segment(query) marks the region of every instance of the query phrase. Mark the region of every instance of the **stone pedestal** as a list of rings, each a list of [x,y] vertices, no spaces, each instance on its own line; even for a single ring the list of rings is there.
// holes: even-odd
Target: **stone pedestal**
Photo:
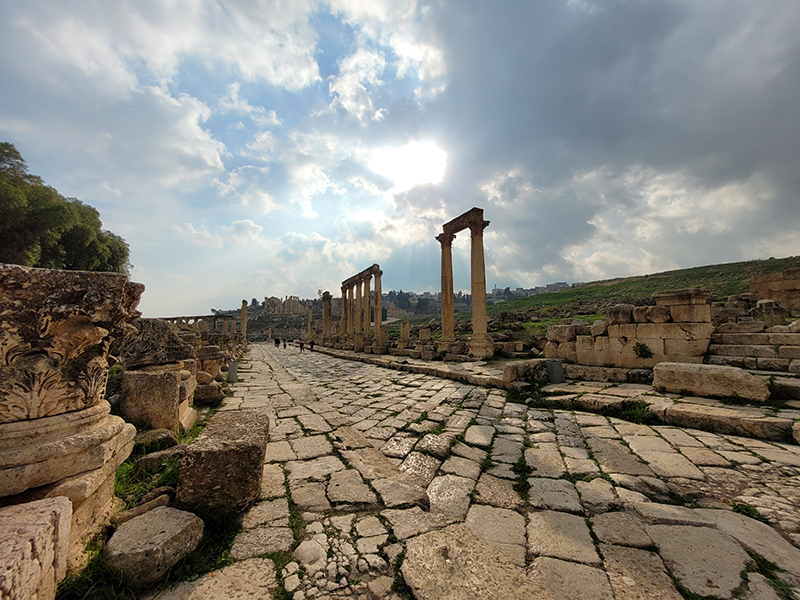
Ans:
[[[0,313],[4,317],[0,333],[0,502],[8,505],[65,495],[72,503],[69,568],[73,570],[83,567],[85,542],[100,530],[113,502],[114,471],[131,453],[135,428],[118,417],[109,415],[110,407],[104,398],[108,366],[108,349],[114,340],[137,332],[130,323],[140,315],[135,309],[143,289],[142,285],[129,282],[122,274],[33,269],[12,265],[0,265]]]

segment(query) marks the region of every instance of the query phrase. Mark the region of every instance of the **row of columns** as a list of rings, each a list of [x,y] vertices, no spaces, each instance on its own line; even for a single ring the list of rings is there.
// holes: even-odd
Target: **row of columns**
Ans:
[[[493,356],[493,341],[487,331],[488,321],[487,317],[485,267],[483,240],[483,231],[490,223],[483,218],[483,209],[474,208],[443,225],[443,232],[435,238],[440,242],[442,252],[441,263],[441,289],[442,337],[439,343],[439,349],[444,350],[455,341],[454,322],[454,299],[452,253],[452,243],[459,231],[469,228],[471,236],[471,268],[472,336],[469,342],[470,353],[475,357],[482,358]]]
[[[342,283],[342,310],[340,326],[340,331],[345,335],[361,334],[368,336],[372,335],[371,321],[375,322],[375,337],[379,338],[381,334],[382,314],[382,294],[381,277],[383,273],[378,264],[373,264],[371,267],[352,277]],[[373,275],[375,279],[374,302],[374,314],[370,315],[370,298],[371,294],[370,285]],[[325,313],[323,309],[323,335],[325,335]],[[323,305],[325,305],[325,296],[323,296]]]

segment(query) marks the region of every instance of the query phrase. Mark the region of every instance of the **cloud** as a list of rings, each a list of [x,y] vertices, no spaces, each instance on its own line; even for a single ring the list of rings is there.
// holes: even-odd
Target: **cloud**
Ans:
[[[256,224],[251,220],[247,219],[232,222],[230,226],[223,226],[222,230],[226,232],[226,238],[228,242],[236,246],[248,246],[261,243],[262,241],[260,235],[264,228]]]
[[[218,249],[223,247],[223,242],[222,237],[218,234],[213,234],[208,231],[206,225],[202,225],[199,229],[195,228],[191,223],[187,223],[183,226],[173,225],[172,229],[179,239],[193,245],[211,249]]]

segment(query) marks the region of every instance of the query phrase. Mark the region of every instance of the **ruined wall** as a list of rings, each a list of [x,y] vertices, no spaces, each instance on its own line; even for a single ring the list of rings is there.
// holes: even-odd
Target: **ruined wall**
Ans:
[[[710,293],[693,288],[689,289],[654,293],[655,306],[618,305],[609,310],[607,318],[589,325],[582,321],[573,320],[571,324],[552,326],[548,329],[545,356],[549,358],[559,358],[582,365],[633,368],[649,368],[662,361],[702,363],[714,330],[708,301]],[[644,346],[652,353],[651,357],[643,357]]]
[[[124,274],[48,270],[1,264],[0,269],[0,460],[0,504],[7,506],[46,498],[67,497],[72,505],[68,567],[74,569],[81,567],[85,559],[83,552],[86,543],[101,527],[112,507],[115,470],[131,453],[135,428],[118,417],[109,415],[110,405],[104,399],[108,370],[109,348],[113,341],[135,332],[130,322],[141,315],[136,308],[145,286],[130,282]]]
[[[780,306],[796,315],[800,313],[800,268],[792,268],[781,272],[764,274],[753,276],[750,282],[750,293],[760,300],[772,299]]]

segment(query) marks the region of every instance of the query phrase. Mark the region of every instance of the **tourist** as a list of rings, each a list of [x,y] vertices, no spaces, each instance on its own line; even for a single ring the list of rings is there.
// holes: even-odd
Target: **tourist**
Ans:
[[[304,350],[304,343],[301,339],[299,342],[299,347],[301,354]]]
[[[309,345],[310,351],[312,351],[313,353],[314,345],[315,343],[313,339],[311,341],[310,339]]]
[[[283,349],[286,349],[287,347],[287,343],[285,339],[283,341]]]
[[[279,349],[280,345],[280,339],[278,338],[276,338],[274,342],[275,347]]]

